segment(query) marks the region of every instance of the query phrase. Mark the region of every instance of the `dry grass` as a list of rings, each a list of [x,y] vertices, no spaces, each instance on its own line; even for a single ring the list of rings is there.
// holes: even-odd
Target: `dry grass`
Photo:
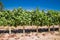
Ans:
[[[36,29],[37,27],[38,26],[33,26],[35,25],[31,26],[24,26],[26,30],[27,29]],[[8,30],[9,28],[9,26],[0,26],[0,30]],[[12,31],[14,29],[23,29],[23,26],[16,26],[18,27],[11,26]],[[38,27],[39,28],[49,28],[46,26],[41,26],[43,27],[39,26]],[[58,28],[59,26],[58,25],[54,25],[54,28]],[[53,28],[53,26],[50,26],[50,28]]]

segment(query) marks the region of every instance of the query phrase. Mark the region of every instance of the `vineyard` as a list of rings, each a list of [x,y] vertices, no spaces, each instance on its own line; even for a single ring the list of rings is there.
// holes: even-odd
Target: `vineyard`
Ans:
[[[39,10],[37,7],[36,10],[34,10],[28,11],[21,8],[17,8],[19,9],[14,9],[11,11],[12,10],[8,10],[0,11],[0,26],[5,26],[6,28],[6,26],[10,27],[14,26],[13,27],[21,26],[19,28],[23,27],[24,30],[24,25],[26,27],[27,26],[31,26],[29,27],[36,26],[37,26],[36,29],[37,27],[37,31],[38,33],[38,29],[39,25],[40,27],[47,26],[50,32],[50,26],[53,26],[53,28],[55,24],[56,25],[60,26],[60,11],[51,10],[47,10],[46,12],[43,10]],[[60,28],[60,27],[59,26],[59,28]],[[34,27],[34,28],[35,28],[35,27]]]
[[[0,2],[0,40],[60,40],[60,11],[56,11],[56,10],[40,10],[39,8],[36,8],[35,10],[31,10],[29,11],[20,7],[19,8],[15,8],[13,10],[4,10],[4,8],[3,8],[3,4]],[[48,32],[45,32],[45,33],[39,33],[40,31],[42,32],[43,30],[45,31],[46,30]],[[32,31],[32,32],[29,32],[29,31],[34,30],[35,31],[35,33]],[[17,31],[14,33],[12,31]],[[53,32],[50,31],[53,29]],[[27,34],[26,32],[28,32]],[[56,34],[55,32],[57,32]],[[55,30],[58,30],[58,31]],[[22,32],[22,33],[19,33]],[[18,32],[16,33],[16,32]],[[42,30],[42,31],[41,30]],[[48,30],[48,31],[47,30]],[[3,32],[2,32],[3,31]]]
[[[37,26],[43,26],[47,25],[48,26],[55,25],[59,25],[60,23],[60,11],[50,10],[45,10],[47,11],[43,10],[39,10],[39,8],[37,8],[34,10],[27,11],[26,9],[22,9],[21,7],[11,10],[4,10],[3,5],[0,1],[0,26],[16,26],[14,27],[19,26],[27,26],[25,25],[30,26],[34,25]]]
[[[34,25],[39,26],[50,25],[48,26],[52,25],[56,25],[60,24],[60,12],[59,11],[49,10],[45,12],[44,10],[40,11],[38,8],[35,10],[29,11],[21,9],[23,8],[19,8],[17,9],[13,9],[12,11],[8,10],[0,11],[0,26],[9,26],[7,25],[12,26],[17,26],[22,25],[20,26],[27,25]]]

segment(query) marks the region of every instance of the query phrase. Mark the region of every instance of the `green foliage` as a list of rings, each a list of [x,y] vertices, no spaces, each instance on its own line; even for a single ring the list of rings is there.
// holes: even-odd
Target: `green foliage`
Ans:
[[[52,10],[47,10],[49,11],[44,12],[44,10],[40,11],[38,8],[35,10],[29,11],[23,10],[20,6],[20,8],[12,10],[13,11],[7,10],[0,12],[0,26],[12,26],[25,25],[34,25],[38,26],[51,25],[56,25],[60,24],[60,12]]]

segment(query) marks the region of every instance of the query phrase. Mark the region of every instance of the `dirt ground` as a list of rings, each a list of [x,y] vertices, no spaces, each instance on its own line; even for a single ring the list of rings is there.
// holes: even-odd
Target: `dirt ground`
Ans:
[[[0,40],[60,40],[60,36],[58,32],[52,33],[44,32],[40,33],[32,32],[34,33],[30,32],[32,33],[20,33],[12,34],[14,33],[10,34],[6,33],[4,34],[0,34]]]
[[[0,40],[60,40],[60,37],[59,32],[53,32],[55,33],[51,32],[50,33],[48,32],[36,33],[37,32],[32,32],[30,33],[20,33],[12,34],[14,33],[10,34],[6,33],[1,33],[0,36]],[[29,29],[33,28],[33,29],[37,27],[35,26],[26,26],[25,29]],[[4,26],[0,27],[0,30],[7,30],[8,28],[8,26],[4,27],[2,27]],[[17,26],[19,27],[14,28],[16,27],[12,27],[12,29],[23,29],[23,27],[21,26]],[[45,27],[38,27],[41,28],[47,28],[47,26],[43,26]],[[58,27],[58,25],[54,26],[57,27]],[[52,26],[51,25],[51,27],[52,27]]]

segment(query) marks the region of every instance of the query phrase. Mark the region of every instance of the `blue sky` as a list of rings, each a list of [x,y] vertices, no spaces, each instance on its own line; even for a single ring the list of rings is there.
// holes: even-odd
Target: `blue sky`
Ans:
[[[51,10],[49,9],[56,10],[60,10],[60,0],[0,0],[4,5],[5,9],[10,9],[11,10],[15,8],[22,7],[24,9],[29,9],[27,10],[36,9],[36,7],[39,7],[39,9],[42,9],[40,10],[45,9]]]

